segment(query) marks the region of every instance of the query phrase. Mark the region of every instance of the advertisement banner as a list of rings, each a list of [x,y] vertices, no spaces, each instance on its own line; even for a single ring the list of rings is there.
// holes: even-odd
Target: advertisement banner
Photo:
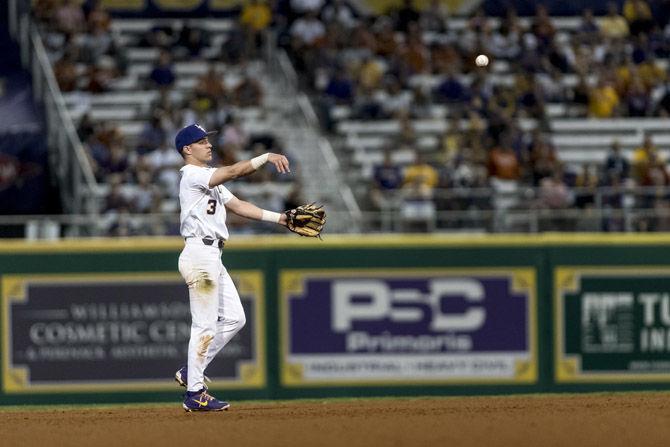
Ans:
[[[670,381],[670,268],[647,266],[615,267],[596,267],[562,266],[554,269],[555,366],[555,379],[560,383],[605,381],[610,382]]]
[[[179,273],[146,273],[124,274],[6,275],[2,277],[3,353],[3,390],[7,393],[29,392],[159,390],[174,390],[174,372],[186,362],[190,328],[190,315],[188,291]],[[261,271],[243,271],[232,275],[240,294],[247,318],[246,325],[208,367],[207,374],[212,380],[211,387],[224,386],[228,388],[260,388],[266,385],[264,334],[264,294],[263,277]]]
[[[280,287],[282,352],[281,381],[284,386],[366,384],[403,385],[412,384],[533,383],[537,382],[536,321],[536,273],[534,268],[470,268],[355,270],[280,270]]]

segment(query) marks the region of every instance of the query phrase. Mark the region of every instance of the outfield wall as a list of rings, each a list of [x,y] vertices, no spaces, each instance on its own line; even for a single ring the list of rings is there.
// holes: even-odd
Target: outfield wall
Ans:
[[[207,370],[213,381],[210,388],[230,399],[263,399],[328,396],[482,394],[643,389],[670,389],[670,235],[398,236],[365,237],[328,236],[324,242],[293,237],[237,238],[223,249],[224,262],[235,280],[247,315],[247,325]],[[35,403],[166,401],[178,398],[180,392],[171,376],[184,361],[189,334],[188,293],[176,269],[181,243],[180,238],[95,240],[67,242],[0,242],[0,262],[2,362],[0,404]]]

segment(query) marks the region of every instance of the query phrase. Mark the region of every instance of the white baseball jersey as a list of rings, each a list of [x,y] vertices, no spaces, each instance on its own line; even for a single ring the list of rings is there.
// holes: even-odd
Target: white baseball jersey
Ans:
[[[211,177],[216,168],[208,167],[203,167],[187,164],[180,169],[181,176],[179,195],[181,209],[180,218],[180,233],[185,238],[193,237],[198,238],[220,239],[228,240],[229,234],[226,224],[226,213],[225,204],[235,197],[225,186],[221,185],[210,188],[208,184]]]

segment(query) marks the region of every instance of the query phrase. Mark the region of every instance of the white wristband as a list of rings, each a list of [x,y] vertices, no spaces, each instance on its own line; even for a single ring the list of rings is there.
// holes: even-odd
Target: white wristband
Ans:
[[[250,160],[252,167],[256,170],[260,167],[262,166],[268,161],[269,153],[265,153],[261,155],[256,157],[255,157]]]
[[[281,217],[280,213],[264,210],[262,210],[262,215],[261,220],[275,223],[279,223]]]

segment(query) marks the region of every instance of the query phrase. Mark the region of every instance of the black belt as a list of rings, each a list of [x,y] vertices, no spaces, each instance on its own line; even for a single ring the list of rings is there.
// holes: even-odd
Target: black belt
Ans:
[[[203,244],[210,246],[215,245],[217,245],[220,249],[224,247],[225,243],[226,242],[222,239],[218,239],[214,240],[214,239],[203,238],[202,240]]]
[[[204,245],[210,246],[214,245],[221,249],[224,247],[225,243],[226,242],[222,239],[218,239],[202,238],[201,240]]]

